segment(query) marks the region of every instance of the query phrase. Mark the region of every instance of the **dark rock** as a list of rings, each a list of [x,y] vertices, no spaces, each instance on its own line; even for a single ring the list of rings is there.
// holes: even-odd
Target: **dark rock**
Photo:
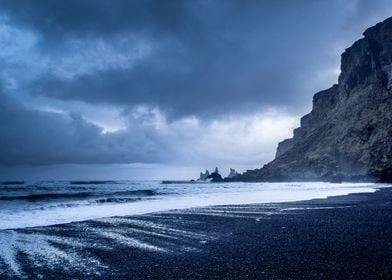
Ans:
[[[211,182],[222,182],[223,180],[222,176],[218,173],[216,172],[214,172],[210,174],[207,178],[207,179],[211,179]]]
[[[205,181],[210,174],[208,170],[206,169],[205,173],[201,172],[198,180],[201,181]]]
[[[313,98],[313,106],[312,111],[301,119],[301,126],[294,130],[294,138],[285,140],[279,144],[275,159],[260,169],[250,170],[237,177],[236,180],[253,181],[286,181],[301,180],[305,181],[322,180],[339,182],[343,181],[371,181],[392,182],[392,31],[392,17],[364,31],[364,37],[356,42],[342,54],[341,63],[341,73],[337,84],[326,90],[316,93]]]
[[[24,183],[24,181],[4,181],[0,183],[3,185],[23,185]]]
[[[275,158],[277,158],[286,152],[293,147],[294,141],[293,143],[293,139],[286,139],[278,143],[278,147],[276,153]]]
[[[230,169],[229,175],[224,179],[229,178],[227,179],[232,178],[233,178],[239,175],[239,174],[235,169],[231,168]]]

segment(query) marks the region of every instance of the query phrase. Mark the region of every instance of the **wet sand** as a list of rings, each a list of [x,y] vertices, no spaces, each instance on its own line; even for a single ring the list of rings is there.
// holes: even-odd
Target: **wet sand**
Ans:
[[[260,204],[198,208],[145,215],[102,219],[54,226],[16,230],[0,231],[0,279],[7,279],[282,279],[392,279],[392,189],[386,188],[374,193],[358,194],[294,203]]]

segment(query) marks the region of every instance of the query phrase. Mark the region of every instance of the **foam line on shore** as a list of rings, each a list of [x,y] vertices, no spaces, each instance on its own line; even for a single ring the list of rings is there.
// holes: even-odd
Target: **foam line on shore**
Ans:
[[[201,189],[188,189],[182,186],[171,185],[173,194],[156,196],[152,199],[145,199],[123,203],[112,203],[86,204],[85,200],[76,205],[68,203],[53,204],[50,202],[47,206],[37,205],[16,207],[0,209],[0,229],[13,229],[52,225],[117,216],[139,215],[172,210],[214,206],[215,205],[236,205],[241,208],[243,204],[266,203],[273,203],[299,201],[314,199],[322,199],[330,196],[345,195],[352,193],[374,192],[381,185],[373,184],[363,184],[345,183],[341,184],[321,183],[301,183],[302,187],[294,186],[290,183],[257,183],[253,184],[237,183],[230,184],[211,184],[210,189],[203,185]],[[182,187],[186,189],[182,194],[177,193]],[[167,187],[161,191],[167,191]]]

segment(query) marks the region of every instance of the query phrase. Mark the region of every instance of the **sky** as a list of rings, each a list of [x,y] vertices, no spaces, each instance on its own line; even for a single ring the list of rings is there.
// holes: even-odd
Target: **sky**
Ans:
[[[0,179],[42,180],[69,179],[192,179],[202,170],[218,167],[225,176],[231,166],[241,172],[259,167],[273,159],[278,142],[292,136],[292,129],[298,126],[300,117],[311,110],[312,94],[336,84],[340,70],[340,54],[362,36],[363,30],[392,15],[392,2],[384,0],[272,1],[245,1],[173,0],[169,1],[87,0],[58,1],[0,0]]]

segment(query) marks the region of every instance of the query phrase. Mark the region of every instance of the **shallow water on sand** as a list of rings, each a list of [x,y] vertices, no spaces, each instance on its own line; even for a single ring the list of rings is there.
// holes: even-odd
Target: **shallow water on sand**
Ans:
[[[42,181],[40,182],[6,182],[0,183],[0,229],[11,229],[58,224],[100,218],[141,214],[163,211],[215,205],[232,205],[256,203],[281,202],[298,201],[352,193],[373,192],[384,185],[367,183],[343,183],[339,184],[315,182],[303,183],[237,183],[162,184],[158,181]]]

